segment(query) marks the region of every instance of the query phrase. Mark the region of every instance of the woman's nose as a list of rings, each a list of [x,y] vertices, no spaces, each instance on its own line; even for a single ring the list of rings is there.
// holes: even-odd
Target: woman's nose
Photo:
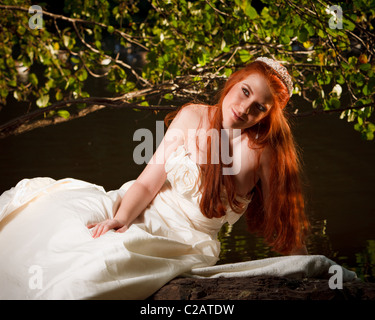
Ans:
[[[240,107],[239,112],[241,112],[241,114],[249,114],[250,110],[252,104],[251,103],[247,103],[245,104],[241,104]]]

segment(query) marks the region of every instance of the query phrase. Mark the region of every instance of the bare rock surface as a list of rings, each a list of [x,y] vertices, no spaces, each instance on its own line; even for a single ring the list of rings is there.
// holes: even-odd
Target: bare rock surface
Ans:
[[[375,283],[364,282],[359,280],[348,282],[344,282],[342,289],[330,289],[328,279],[296,279],[280,277],[254,276],[256,277],[226,278],[210,278],[206,279],[186,278],[177,278],[172,280],[150,297],[150,300],[375,300]]]

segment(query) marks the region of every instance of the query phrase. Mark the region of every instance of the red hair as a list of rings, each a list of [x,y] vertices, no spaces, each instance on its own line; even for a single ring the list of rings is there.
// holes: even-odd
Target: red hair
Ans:
[[[273,97],[273,105],[266,117],[261,120],[261,126],[256,125],[245,130],[249,138],[249,143],[253,140],[257,132],[259,136],[256,142],[259,148],[258,169],[261,152],[267,145],[271,149],[270,173],[268,190],[269,195],[265,204],[263,200],[261,181],[249,181],[249,184],[255,184],[253,197],[246,211],[246,220],[249,231],[262,236],[269,245],[276,251],[283,254],[290,253],[293,249],[302,247],[309,226],[304,209],[304,202],[300,179],[300,165],[294,139],[292,135],[289,123],[285,115],[285,107],[289,99],[288,90],[272,68],[259,60],[249,64],[242,69],[232,74],[224,86],[217,104],[209,109],[209,129],[213,128],[217,130],[221,139],[222,115],[221,109],[224,98],[234,85],[243,80],[253,73],[258,73],[264,76],[268,83]],[[225,216],[227,208],[221,196],[224,192],[229,205],[235,212],[242,212],[241,203],[237,202],[233,176],[221,174],[224,164],[220,160],[218,164],[213,163],[201,164],[201,190],[202,194],[200,205],[202,213],[209,218]],[[207,159],[211,159],[211,137],[207,136]],[[174,112],[166,117],[167,122],[178,112]]]

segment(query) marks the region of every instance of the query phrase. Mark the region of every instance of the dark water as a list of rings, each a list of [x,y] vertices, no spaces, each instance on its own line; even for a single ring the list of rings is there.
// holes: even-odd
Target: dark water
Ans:
[[[294,130],[296,139],[301,149],[304,163],[307,210],[313,225],[313,232],[309,239],[308,248],[311,254],[322,254],[355,271],[363,278],[369,281],[374,281],[375,269],[375,212],[373,184],[375,180],[375,153],[374,142],[362,141],[359,136],[345,120],[340,120],[337,115],[320,115],[294,119]],[[133,141],[133,133],[140,128],[147,128],[154,132],[157,119],[161,121],[166,113],[139,112],[125,109],[106,109],[89,115],[84,118],[53,126],[37,129],[30,132],[0,140],[0,193],[12,187],[21,179],[46,176],[56,179],[71,177],[104,186],[106,190],[117,189],[125,182],[136,178],[143,168],[133,162],[133,150],[141,142]],[[223,229],[220,235],[222,242],[222,254],[220,263],[244,261],[276,255],[260,239],[248,234],[243,218],[231,229]]]

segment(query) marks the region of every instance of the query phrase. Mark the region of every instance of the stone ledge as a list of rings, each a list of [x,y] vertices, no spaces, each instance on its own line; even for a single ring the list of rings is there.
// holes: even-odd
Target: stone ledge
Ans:
[[[197,279],[193,278],[178,278],[174,279],[157,291],[154,295],[149,298],[151,300],[375,300],[375,283],[359,281],[343,282],[343,289],[330,289],[328,283],[328,279],[296,279],[280,277],[256,276],[254,277]]]

